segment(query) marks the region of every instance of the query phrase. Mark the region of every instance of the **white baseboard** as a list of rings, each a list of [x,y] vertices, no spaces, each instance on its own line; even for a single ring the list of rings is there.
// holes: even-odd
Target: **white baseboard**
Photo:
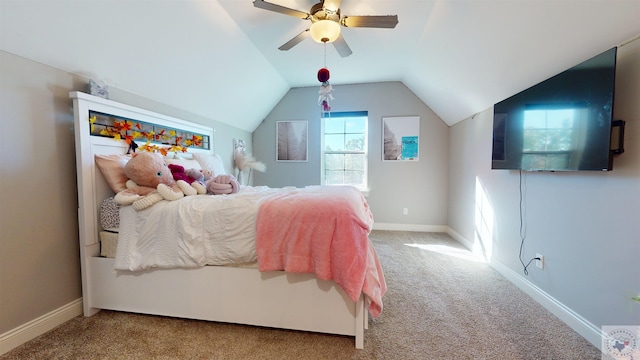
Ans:
[[[591,323],[559,301],[548,294],[534,284],[526,280],[504,264],[494,260],[488,264],[532,298],[596,347],[601,350],[603,333],[600,328]]]
[[[473,243],[469,241],[461,235],[454,230],[448,227],[447,228],[447,233],[456,240],[468,249],[473,251]]]
[[[430,232],[447,232],[449,228],[443,225],[430,225],[408,224],[382,223],[373,223],[373,230],[380,230],[403,231]]]
[[[519,288],[550,312],[599,349],[601,350],[603,332],[597,327],[532,283],[520,276],[510,268],[500,262],[495,260],[490,260],[489,265],[508,280]],[[468,240],[454,230],[449,228],[447,233],[464,246],[471,250],[473,249],[473,243]]]
[[[0,334],[0,356],[21,345],[72,319],[77,316],[82,314],[83,310],[83,306],[82,297],[67,304],[44,315],[18,327],[3,334]]]

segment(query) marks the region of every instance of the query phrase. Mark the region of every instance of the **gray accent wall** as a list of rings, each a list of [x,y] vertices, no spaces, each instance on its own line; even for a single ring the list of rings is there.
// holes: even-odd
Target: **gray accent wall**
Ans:
[[[331,103],[332,111],[368,111],[368,140],[369,158],[368,162],[369,194],[367,199],[378,227],[387,224],[404,224],[408,227],[414,225],[423,229],[433,226],[445,226],[447,222],[448,134],[450,128],[401,82],[384,82],[363,84],[334,86],[334,99]],[[316,87],[293,88],[287,93],[253,134],[253,146],[256,158],[267,165],[266,173],[253,173],[254,184],[272,187],[318,185],[321,181],[321,108],[317,103],[320,84]],[[382,117],[415,116],[420,116],[419,161],[382,161]],[[276,121],[302,120],[308,121],[308,162],[276,162]],[[408,215],[403,215],[403,208],[408,208]]]
[[[448,225],[465,241],[484,250],[495,267],[531,289],[538,289],[572,313],[575,320],[597,329],[604,325],[640,325],[640,303],[632,301],[630,297],[640,295],[640,153],[640,39],[618,48],[614,118],[626,120],[625,153],[615,158],[612,172],[592,172],[548,173],[526,172],[522,174],[524,234],[524,259],[526,263],[538,253],[544,255],[544,269],[540,270],[533,265],[529,269],[529,276],[525,275],[518,255],[521,241],[519,209],[520,175],[519,171],[491,170],[491,156],[493,109],[488,109],[471,119],[458,123],[451,128],[450,147]],[[598,336],[592,336],[592,342],[599,341]]]
[[[77,195],[74,134],[72,102],[68,95],[70,91],[88,92],[88,79],[4,52],[0,50],[0,153],[0,292],[0,335],[71,303],[82,296],[81,290],[78,236]],[[215,127],[214,148],[221,157],[228,172],[232,172],[233,139],[243,139],[251,146],[251,133],[117,89],[112,87],[110,99],[167,115]]]

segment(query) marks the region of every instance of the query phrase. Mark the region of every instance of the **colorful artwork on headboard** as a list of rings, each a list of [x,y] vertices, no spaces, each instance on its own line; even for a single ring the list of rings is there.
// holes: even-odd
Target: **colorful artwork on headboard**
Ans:
[[[164,155],[170,152],[186,152],[189,147],[207,150],[210,150],[210,140],[209,136],[179,129],[167,127],[136,120],[90,110],[89,112],[90,132],[91,136],[98,136],[114,138],[116,140],[123,140],[128,144],[139,148],[139,150],[162,153]],[[146,141],[143,145],[134,145],[136,141]]]

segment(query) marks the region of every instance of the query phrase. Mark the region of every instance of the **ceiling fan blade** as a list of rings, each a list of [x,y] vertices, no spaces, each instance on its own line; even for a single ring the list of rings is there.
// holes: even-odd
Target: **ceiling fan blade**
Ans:
[[[352,51],[342,36],[343,35],[339,35],[339,36],[333,43],[336,50],[342,58],[343,57],[347,57],[351,55]]]
[[[304,19],[310,19],[310,14],[305,12],[289,8],[275,4],[267,2],[263,0],[253,0],[254,7],[287,15]]]
[[[279,50],[286,51],[290,49],[294,46],[296,45],[310,36],[310,31],[311,30],[307,29],[302,32],[284,44],[278,48]]]
[[[358,27],[381,28],[394,28],[398,23],[398,19],[397,15],[387,15],[385,16],[344,16],[341,20],[341,25],[348,27]]]
[[[324,8],[332,11],[335,12],[339,9],[341,4],[341,0],[324,0],[323,2],[323,6]]]

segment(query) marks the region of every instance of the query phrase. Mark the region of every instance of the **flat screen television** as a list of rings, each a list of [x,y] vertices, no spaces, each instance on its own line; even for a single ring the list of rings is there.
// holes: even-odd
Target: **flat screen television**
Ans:
[[[510,169],[530,171],[580,171],[584,170],[601,171],[612,170],[611,134],[617,47],[615,47],[494,105],[493,134],[492,169]]]

